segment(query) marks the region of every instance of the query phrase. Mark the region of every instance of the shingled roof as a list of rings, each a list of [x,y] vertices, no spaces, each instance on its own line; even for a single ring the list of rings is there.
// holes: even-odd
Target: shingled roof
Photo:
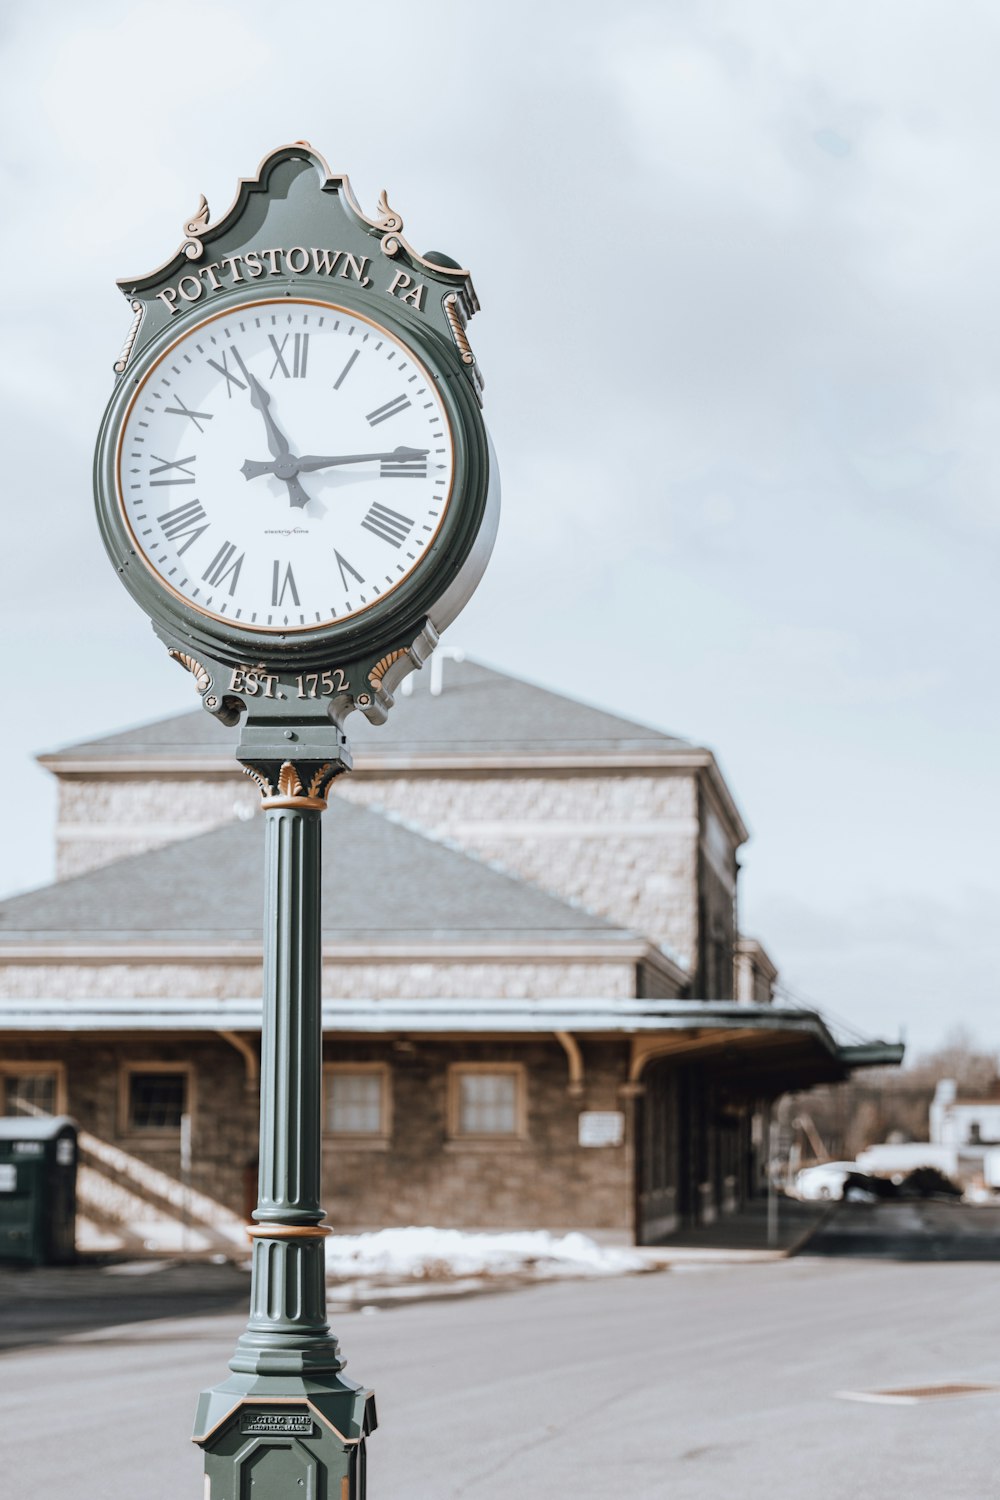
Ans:
[[[346,726],[358,766],[405,754],[513,754],[524,752],[611,754],[642,751],[657,754],[688,753],[696,749],[690,742],[495,671],[474,661],[448,661],[444,689],[436,698],[430,695],[427,672],[415,675],[411,696],[400,693],[385,725],[373,726],[358,712],[351,715]],[[202,709],[74,745],[40,758],[43,763],[59,770],[63,761],[145,760],[151,756],[183,762],[195,756],[230,763],[239,730],[227,730]]]
[[[641,940],[624,929],[384,817],[335,797],[323,821],[323,929],[327,942],[414,947],[434,943],[472,945],[610,944],[634,954]],[[113,863],[0,903],[0,950],[25,943],[74,944],[260,943],[263,918],[263,819],[258,817]]]

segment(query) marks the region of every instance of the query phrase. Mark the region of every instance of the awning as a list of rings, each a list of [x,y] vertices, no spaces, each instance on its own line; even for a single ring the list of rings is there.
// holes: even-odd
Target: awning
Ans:
[[[637,1083],[646,1067],[660,1061],[703,1064],[724,1081],[750,1083],[761,1094],[847,1077],[852,1068],[894,1065],[902,1061],[903,1044],[879,1042],[840,1044],[818,1011],[726,1001],[650,1000],[581,997],[510,1000],[505,998],[433,999],[324,999],[323,1033],[342,1036],[532,1037],[542,1034],[632,1040],[631,1079]],[[262,1008],[260,998],[113,998],[83,1001],[61,998],[0,999],[0,1032],[27,1034],[260,1032]]]

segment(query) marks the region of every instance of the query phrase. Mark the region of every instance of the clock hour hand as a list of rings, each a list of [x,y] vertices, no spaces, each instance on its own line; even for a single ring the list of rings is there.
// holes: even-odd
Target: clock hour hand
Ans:
[[[240,471],[248,481],[264,474],[275,474],[276,470],[275,460],[259,461],[246,460],[241,467]]]
[[[298,479],[299,463],[295,456],[289,453],[266,462],[246,460],[240,469],[247,481],[265,474],[273,474],[286,484],[291,505],[297,508],[304,508],[309,502],[311,498],[306,492]]]
[[[289,443],[278,427],[269,409],[271,398],[258,379],[249,371],[234,344],[231,351],[249,386],[251,403],[261,414],[264,420],[267,436],[268,447],[275,458],[281,458],[289,453]]]

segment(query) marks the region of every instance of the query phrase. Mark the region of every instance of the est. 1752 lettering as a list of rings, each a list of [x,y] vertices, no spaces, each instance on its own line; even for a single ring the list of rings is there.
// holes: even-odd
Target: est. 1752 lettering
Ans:
[[[342,668],[334,668],[326,671],[296,675],[294,679],[295,695],[298,699],[313,699],[349,691],[349,683]],[[284,699],[289,695],[280,688],[280,675],[268,673],[261,669],[233,668],[229,690],[246,694],[251,697],[259,695],[265,698]]]

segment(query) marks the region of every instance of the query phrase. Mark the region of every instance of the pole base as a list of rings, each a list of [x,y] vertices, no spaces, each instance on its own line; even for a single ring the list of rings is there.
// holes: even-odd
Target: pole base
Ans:
[[[200,1394],[193,1439],[205,1451],[205,1500],[245,1500],[252,1492],[253,1500],[283,1500],[299,1492],[307,1500],[366,1500],[366,1437],[377,1426],[374,1393],[338,1374],[322,1376],[253,1376],[234,1373],[227,1381]]]

